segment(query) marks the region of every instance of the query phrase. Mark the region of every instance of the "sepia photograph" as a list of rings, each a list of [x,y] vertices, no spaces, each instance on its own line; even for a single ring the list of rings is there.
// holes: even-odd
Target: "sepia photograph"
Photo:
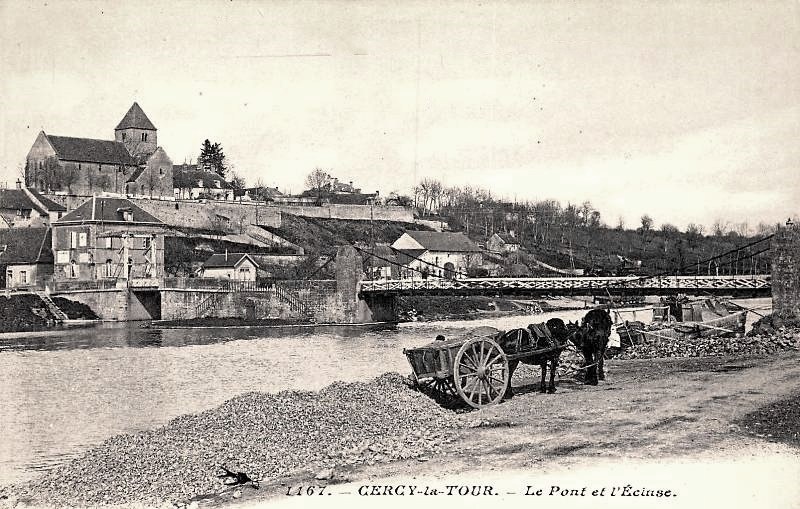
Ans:
[[[795,0],[529,0],[240,0],[0,0],[0,508],[109,508],[205,509],[538,507],[565,509],[800,508],[800,59],[800,4]]]

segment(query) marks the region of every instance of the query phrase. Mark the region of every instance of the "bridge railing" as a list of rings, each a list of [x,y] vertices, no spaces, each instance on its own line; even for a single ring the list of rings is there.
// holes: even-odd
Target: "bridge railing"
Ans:
[[[389,292],[437,290],[456,290],[460,291],[479,290],[587,290],[613,288],[682,290],[725,289],[766,288],[770,286],[770,275],[753,276],[747,275],[737,276],[664,276],[645,278],[631,277],[570,277],[548,278],[480,278],[458,279],[409,279],[361,281],[361,292]]]

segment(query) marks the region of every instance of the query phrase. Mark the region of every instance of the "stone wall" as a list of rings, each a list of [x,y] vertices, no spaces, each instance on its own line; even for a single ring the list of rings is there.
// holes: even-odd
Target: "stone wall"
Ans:
[[[339,204],[328,204],[321,206],[301,206],[275,205],[280,211],[303,217],[361,220],[382,220],[412,223],[414,221],[412,209],[396,206],[345,205]]]
[[[772,296],[773,312],[780,316],[795,316],[800,317],[800,225],[791,225],[784,227],[780,227],[771,241],[772,265]]]
[[[169,225],[180,226],[202,229],[218,229],[238,233],[244,233],[248,225],[253,224],[275,227],[280,227],[281,223],[279,211],[274,207],[245,203],[216,201],[203,203],[198,201],[155,200],[140,198],[131,198],[132,202],[143,209]]]

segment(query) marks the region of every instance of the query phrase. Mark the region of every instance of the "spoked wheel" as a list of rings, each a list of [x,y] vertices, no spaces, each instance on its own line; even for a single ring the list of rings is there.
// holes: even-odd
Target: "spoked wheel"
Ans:
[[[466,342],[457,353],[454,362],[454,370],[455,388],[458,394],[466,403],[475,408],[481,408],[498,403],[503,397],[508,382],[509,374],[508,359],[499,345],[492,338],[474,338]]]
[[[419,384],[424,388],[433,391],[443,396],[456,396],[456,390],[452,382],[448,379],[432,378],[423,381]]]

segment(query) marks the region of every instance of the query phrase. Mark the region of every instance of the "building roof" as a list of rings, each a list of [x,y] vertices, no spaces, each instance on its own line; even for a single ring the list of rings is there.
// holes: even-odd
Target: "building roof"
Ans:
[[[71,223],[104,222],[134,223],[156,225],[163,225],[164,223],[128,200],[123,198],[93,197],[54,223],[55,226]],[[128,210],[133,213],[133,221],[124,221],[123,212]]]
[[[135,165],[136,161],[130,154],[123,143],[114,141],[46,135],[49,141],[61,160],[121,165]]]
[[[16,264],[39,263],[53,264],[54,260],[51,248],[51,228],[10,228],[8,229],[0,229],[0,264]]]
[[[67,210],[66,207],[48,198],[43,195],[38,191],[33,189],[28,189],[29,192],[34,195],[35,198],[50,211],[60,212],[64,212]]]
[[[420,245],[424,249],[429,251],[452,252],[479,252],[480,248],[464,234],[459,232],[414,231],[406,231],[405,234],[409,236]]]
[[[496,235],[506,244],[519,244],[519,241],[512,235],[508,233],[497,233],[494,235]]]
[[[233,268],[239,265],[245,258],[250,260],[256,267],[259,267],[258,263],[247,253],[214,253],[209,259],[204,262],[203,267],[206,268]]]
[[[202,180],[203,184],[202,188],[217,189],[232,189],[231,185],[221,176],[213,172],[200,169],[199,171],[196,165],[187,165],[173,165],[173,187],[184,189],[198,188],[198,181]],[[214,185],[214,181],[219,181],[219,185]]]
[[[133,128],[151,130],[156,130],[155,126],[153,125],[137,102],[134,102],[133,104],[115,129],[116,130],[120,130],[129,128]]]
[[[39,206],[27,195],[23,189],[0,189],[0,209],[25,210],[35,210],[41,214],[45,214],[48,213]]]

